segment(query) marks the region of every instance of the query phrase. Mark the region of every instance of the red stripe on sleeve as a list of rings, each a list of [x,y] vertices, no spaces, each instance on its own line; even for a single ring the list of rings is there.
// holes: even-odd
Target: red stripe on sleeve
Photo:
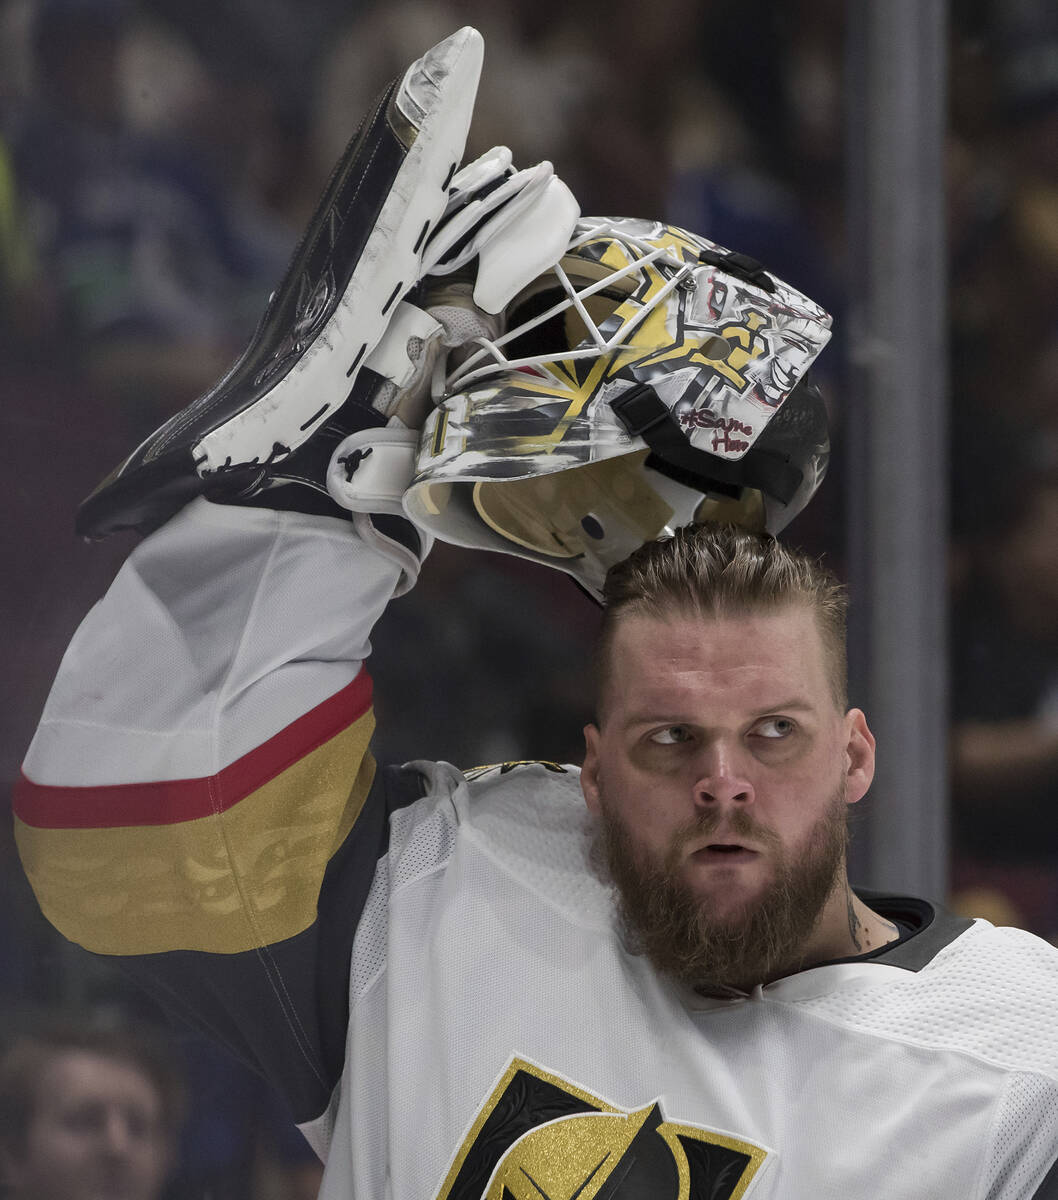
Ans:
[[[351,683],[213,777],[92,787],[49,786],[35,783],[22,774],[13,791],[13,812],[25,824],[39,828],[102,828],[175,824],[224,811],[368,713],[372,695],[372,681],[364,668]]]

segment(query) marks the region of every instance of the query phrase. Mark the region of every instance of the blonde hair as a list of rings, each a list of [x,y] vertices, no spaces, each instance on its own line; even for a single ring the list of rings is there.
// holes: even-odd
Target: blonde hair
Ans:
[[[767,535],[752,533],[733,525],[704,524],[681,527],[671,536],[647,543],[608,571],[603,590],[604,611],[596,649],[597,702],[600,706],[608,681],[612,642],[620,621],[629,616],[665,617],[675,615],[713,619],[775,611],[794,606],[805,606],[814,613],[824,648],[826,674],[835,703],[842,713],[847,708],[846,591],[831,571],[807,555],[791,549]]]

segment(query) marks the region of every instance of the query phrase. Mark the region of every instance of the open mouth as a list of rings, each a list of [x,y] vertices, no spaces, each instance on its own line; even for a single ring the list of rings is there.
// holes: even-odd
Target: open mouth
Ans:
[[[712,843],[694,852],[693,857],[698,861],[731,863],[742,862],[747,862],[758,856],[757,852],[738,844],[730,843]]]

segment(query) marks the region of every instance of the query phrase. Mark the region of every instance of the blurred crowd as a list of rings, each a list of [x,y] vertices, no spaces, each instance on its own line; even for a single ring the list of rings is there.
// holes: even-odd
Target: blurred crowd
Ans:
[[[506,143],[521,166],[549,157],[588,213],[661,217],[754,256],[835,313],[837,336],[818,364],[833,419],[832,478],[785,536],[843,566],[844,427],[857,416],[846,387],[842,318],[846,305],[844,167],[845,4],[838,0],[799,0],[747,9],[733,0],[578,1],[364,0],[0,0],[0,426],[3,430],[3,721],[0,766],[5,789],[15,777],[61,652],[82,613],[105,586],[130,543],[79,544],[72,535],[73,510],[105,471],[166,416],[212,384],[243,347],[335,160],[375,92],[425,48],[467,22],[486,34],[486,65],[468,155]],[[950,264],[953,903],[1055,939],[1058,932],[1058,707],[1058,10],[1047,0],[972,0],[951,6],[950,129],[946,151]],[[598,614],[573,586],[513,559],[437,548],[417,590],[393,606],[374,637],[380,758],[441,757],[464,767],[526,755],[575,761],[591,702],[587,648]],[[178,1054],[192,1117],[162,1171],[171,1197],[311,1196],[315,1170],[276,1103],[255,1081],[183,1038]],[[100,983],[71,948],[56,945],[20,881],[6,820],[0,830],[0,1005],[18,1029],[40,1008],[98,1012]],[[70,1053],[101,1059],[93,1042]],[[127,1075],[138,1060],[116,1055]]]
[[[964,904],[1005,923],[1018,924],[1054,941],[1058,936],[1058,737],[1058,10],[1051,4],[1021,2],[958,7],[964,23],[953,41],[951,119],[948,152],[951,318],[952,488],[951,570],[952,596],[951,666],[953,886]]]

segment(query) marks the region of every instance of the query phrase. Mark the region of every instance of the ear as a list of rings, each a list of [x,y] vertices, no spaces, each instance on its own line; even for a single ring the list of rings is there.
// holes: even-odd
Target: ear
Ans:
[[[580,776],[581,787],[588,811],[597,816],[600,810],[599,790],[600,742],[600,732],[594,724],[588,724],[583,728],[586,749]]]
[[[852,708],[846,715],[845,721],[847,741],[845,752],[846,756],[847,804],[857,803],[866,794],[873,780],[875,769],[875,739],[868,726],[863,711]]]

